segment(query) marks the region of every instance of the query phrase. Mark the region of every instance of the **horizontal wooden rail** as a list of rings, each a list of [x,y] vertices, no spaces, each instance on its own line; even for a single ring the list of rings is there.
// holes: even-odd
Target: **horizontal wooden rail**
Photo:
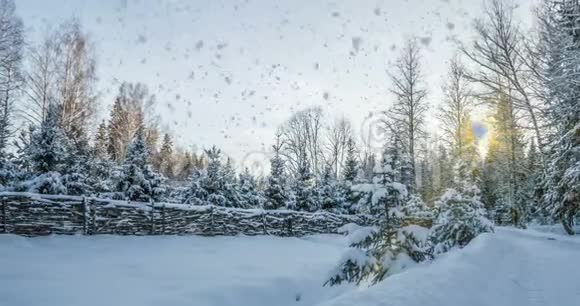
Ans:
[[[299,236],[318,233],[336,233],[338,228],[350,222],[365,226],[377,224],[376,218],[365,215],[340,215],[322,211],[313,213],[287,210],[273,210],[228,208],[209,205],[199,206],[168,203],[150,203],[123,201],[85,197],[8,192],[0,192],[0,228],[2,232],[28,236],[37,236],[54,234],[75,235],[115,234],[122,235],[236,235],[240,234],[253,235]]]

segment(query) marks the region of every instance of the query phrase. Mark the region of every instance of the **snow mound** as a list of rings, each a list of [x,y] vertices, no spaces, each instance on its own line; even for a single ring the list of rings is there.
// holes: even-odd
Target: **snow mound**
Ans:
[[[322,302],[317,306],[376,306],[380,305],[399,306],[534,306],[556,305],[561,306],[576,306],[580,297],[580,292],[576,278],[580,273],[580,266],[569,263],[571,258],[580,257],[580,238],[551,240],[549,235],[536,232],[499,228],[495,234],[484,233],[476,237],[463,249],[455,249],[440,256],[435,261],[419,264],[398,274],[392,275],[376,285],[369,288],[360,287],[328,301]]]

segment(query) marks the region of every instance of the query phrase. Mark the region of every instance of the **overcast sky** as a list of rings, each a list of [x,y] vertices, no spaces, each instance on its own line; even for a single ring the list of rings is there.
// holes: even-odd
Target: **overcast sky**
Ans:
[[[30,42],[39,39],[49,25],[53,27],[72,17],[78,18],[94,43],[97,50],[103,118],[108,112],[120,81],[143,82],[157,95],[163,126],[174,135],[178,144],[183,146],[196,145],[201,148],[215,144],[238,161],[259,159],[262,151],[269,149],[276,127],[289,117],[292,111],[315,105],[323,107],[329,117],[345,116],[351,119],[359,137],[373,120],[369,115],[386,109],[394,98],[387,92],[390,84],[386,71],[406,38],[416,34],[423,46],[424,72],[427,81],[430,102],[434,104],[440,99],[442,77],[446,71],[446,62],[454,53],[453,37],[469,42],[471,21],[481,13],[482,0],[386,0],[382,1],[248,0],[235,1],[221,0],[16,0],[18,14],[23,18]],[[518,15],[529,20],[531,0],[519,0]]]

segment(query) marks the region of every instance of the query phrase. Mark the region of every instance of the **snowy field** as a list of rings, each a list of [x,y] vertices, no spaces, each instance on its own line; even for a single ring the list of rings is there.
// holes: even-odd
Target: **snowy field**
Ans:
[[[302,238],[286,238],[263,236],[216,237],[176,236],[123,237],[115,236],[62,236],[27,238],[9,235],[0,235],[0,306],[123,306],[171,305],[206,306],[274,306],[297,305],[312,305],[332,297],[345,288],[321,287],[327,273],[336,263],[345,247],[345,237],[334,235],[320,235]]]
[[[262,306],[309,305],[330,306],[349,305],[462,306],[466,305],[521,306],[548,305],[577,306],[580,299],[580,285],[577,280],[580,269],[573,261],[580,256],[580,239],[530,230],[498,229],[496,234],[481,234],[466,249],[452,251],[431,263],[423,264],[387,279],[374,287],[355,289],[349,285],[330,288],[320,286],[346,248],[345,237],[333,235],[321,235],[302,238],[256,237],[124,237],[107,236],[85,237],[50,237],[26,238],[8,235],[0,235],[0,305],[13,306],[110,306],[155,305]]]

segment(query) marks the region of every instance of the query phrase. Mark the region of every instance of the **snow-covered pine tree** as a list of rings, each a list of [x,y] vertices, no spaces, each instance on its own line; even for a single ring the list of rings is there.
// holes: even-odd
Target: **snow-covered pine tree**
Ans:
[[[235,184],[236,182],[236,173],[234,168],[233,161],[230,157],[227,157],[226,162],[226,163],[222,169],[222,176],[225,184]]]
[[[62,174],[66,170],[70,147],[69,142],[64,132],[60,126],[60,106],[55,103],[51,103],[48,107],[47,115],[41,123],[40,127],[32,131],[29,140],[24,139],[23,150],[19,158],[22,165],[26,165],[29,171],[26,175],[27,180],[18,185],[17,190],[48,194],[67,194],[67,189],[62,180]]]
[[[188,150],[184,154],[183,158],[183,162],[181,165],[177,174],[177,179],[182,180],[190,178],[195,168],[194,161],[192,156]]]
[[[527,219],[526,215],[528,203],[517,201],[518,195],[525,187],[525,165],[524,144],[522,140],[522,132],[516,119],[516,111],[513,100],[507,93],[499,92],[496,98],[492,120],[493,129],[489,133],[488,152],[484,161],[482,183],[484,193],[483,197],[490,210],[496,213],[493,219],[501,224],[510,224],[516,226],[524,226],[523,220]]]
[[[453,189],[448,189],[444,195],[436,202],[436,206],[439,211],[438,215],[429,234],[430,254],[439,254],[447,251],[454,247],[463,247],[479,234],[486,232],[493,232],[493,225],[486,217],[486,213],[483,204],[479,199],[479,191],[475,185],[470,189],[460,191]]]
[[[527,175],[525,188],[517,201],[525,201],[529,203],[529,219],[526,221],[544,225],[551,223],[550,212],[545,206],[542,200],[543,189],[542,188],[542,164],[534,141],[532,138],[526,158],[527,160],[525,170],[527,170]]]
[[[398,206],[407,199],[407,185],[400,182],[404,178],[410,178],[404,174],[408,168],[404,166],[405,162],[400,148],[401,144],[395,136],[384,148],[383,155],[381,162],[374,167],[374,175],[371,182],[362,182],[351,186],[353,198],[356,202],[357,211],[371,214],[377,216],[384,216],[385,210],[385,203],[391,206]],[[377,199],[385,198],[383,203],[379,203]]]
[[[546,1],[540,16],[540,37],[541,53],[545,67],[543,74],[544,85],[547,92],[547,102],[549,119],[554,129],[553,139],[545,176],[545,202],[550,208],[554,219],[560,220],[568,234],[574,234],[573,225],[575,217],[580,209],[580,93],[578,69],[580,62],[577,55],[580,50],[580,33],[578,26],[580,19],[580,4],[574,0],[561,0],[559,1]]]
[[[207,171],[195,169],[191,175],[189,179],[189,183],[187,187],[179,197],[180,202],[185,204],[198,205],[204,205],[208,204],[206,200],[208,196],[208,191],[204,187],[204,183],[207,176]]]
[[[427,229],[416,225],[404,226],[402,221],[405,216],[401,206],[407,199],[407,190],[405,185],[393,180],[401,175],[393,170],[398,161],[390,155],[386,148],[382,163],[375,168],[375,177],[372,184],[358,184],[353,186],[354,190],[364,191],[374,207],[382,207],[384,221],[379,230],[373,231],[369,234],[363,235],[362,239],[353,242],[350,249],[342,258],[338,267],[326,284],[335,285],[345,282],[354,282],[358,284],[364,281],[368,281],[374,284],[388,276],[396,273],[415,263],[422,261],[428,256],[425,250],[425,243],[422,239],[426,236]],[[409,207],[408,211],[417,212]]]
[[[4,150],[0,149],[0,191],[4,191],[9,189],[13,187],[15,182],[19,180],[22,175],[20,170],[15,162],[15,157],[9,153]]]
[[[108,151],[109,142],[108,135],[108,129],[105,121],[102,121],[98,128],[93,140],[93,145],[91,151],[91,161],[88,178],[89,184],[98,198],[104,194],[112,192],[115,188],[115,182],[120,173],[120,167],[113,161],[112,161]]]
[[[221,150],[218,149],[214,146],[205,152],[208,158],[208,165],[206,175],[201,178],[201,187],[207,192],[207,196],[204,200],[211,204],[218,206],[230,206],[226,198],[223,193],[225,182],[224,180],[221,162]]]
[[[129,200],[146,202],[151,201],[157,201],[161,199],[166,191],[165,178],[154,170],[151,164],[150,157],[147,147],[143,128],[139,128],[136,133],[134,139],[129,148],[125,159],[122,165],[120,180],[117,185],[117,191],[122,193],[122,197]]]
[[[354,140],[350,138],[347,143],[346,150],[346,154],[345,161],[343,165],[342,174],[342,181],[339,182],[340,187],[344,196],[343,209],[342,208],[343,213],[353,214],[356,213],[356,207],[357,197],[353,192],[351,187],[359,180],[360,171],[359,162],[358,158],[359,158]]]
[[[26,154],[30,161],[33,173],[41,174],[53,171],[56,172],[62,172],[66,166],[66,159],[69,155],[68,153],[69,144],[64,132],[60,126],[59,120],[60,112],[60,106],[52,102],[49,106],[46,118],[42,121],[39,129],[35,130],[31,137],[31,141],[27,149]]]
[[[208,204],[225,207],[249,207],[247,201],[242,197],[239,186],[236,181],[235,174],[231,165],[231,171],[222,166],[221,157],[221,151],[214,146],[212,148],[205,150],[208,160],[208,165],[206,170],[194,170],[190,180],[189,186],[185,189],[184,193],[181,197],[185,203],[200,205],[206,205]],[[228,173],[225,173],[226,169]]]
[[[222,191],[221,191],[226,200],[226,206],[230,207],[249,208],[249,204],[244,198],[240,189],[241,186],[238,181],[236,177],[236,173],[232,159],[228,157],[224,166],[221,170],[221,175],[223,182]]]
[[[357,177],[359,172],[358,157],[355,144],[352,138],[347,141],[346,157],[343,168],[342,173],[343,181],[353,183]]]
[[[284,173],[284,161],[280,155],[280,145],[273,145],[274,154],[270,161],[270,174],[268,178],[266,187],[264,191],[265,199],[264,209],[279,209],[287,206],[288,202],[288,195],[286,189],[286,183]]]
[[[332,274],[332,276],[325,284],[336,285],[346,282],[353,282],[358,284],[365,282],[376,283],[391,275],[398,273],[407,268],[430,257],[428,253],[424,239],[427,235],[428,229],[415,225],[403,226],[402,221],[403,214],[397,209],[393,209],[390,213],[389,221],[383,224],[379,230],[372,231],[370,235],[360,235],[364,238],[352,243],[347,253],[345,253],[340,261],[341,263]]]
[[[173,143],[171,136],[167,133],[165,133],[163,139],[161,147],[157,156],[157,161],[158,171],[166,177],[170,179],[174,178],[174,168]]]
[[[420,161],[420,175],[421,183],[419,187],[419,193],[424,200],[431,204],[435,193],[434,186],[434,178],[432,166],[431,162],[425,158]]]
[[[261,192],[257,189],[256,180],[254,176],[250,172],[248,168],[245,168],[243,172],[240,173],[238,181],[240,197],[242,204],[238,206],[242,207],[261,208],[264,206],[265,199]]]
[[[311,168],[305,152],[303,152],[301,160],[299,161],[299,165],[297,169],[295,180],[292,190],[295,198],[292,208],[297,210],[313,212],[319,209],[319,204],[316,200],[316,196],[313,184],[313,176],[310,170]]]
[[[69,140],[68,157],[67,155],[66,163],[67,167],[63,171],[63,182],[67,189],[67,194],[76,195],[91,195],[93,192],[93,181],[90,179],[91,169],[94,165],[94,156],[88,141],[86,134],[83,130],[78,130],[78,127],[72,126],[70,132],[76,136]]]
[[[320,179],[318,184],[316,188],[317,189],[316,193],[318,196],[318,200],[321,209],[331,212],[336,213],[348,213],[348,207],[345,203],[346,201],[345,197],[344,190],[338,183],[335,177],[332,165],[327,165],[324,170],[323,175]]]
[[[95,158],[100,159],[109,159],[108,150],[109,141],[108,139],[106,122],[103,120],[99,125],[93,141],[93,150]]]

